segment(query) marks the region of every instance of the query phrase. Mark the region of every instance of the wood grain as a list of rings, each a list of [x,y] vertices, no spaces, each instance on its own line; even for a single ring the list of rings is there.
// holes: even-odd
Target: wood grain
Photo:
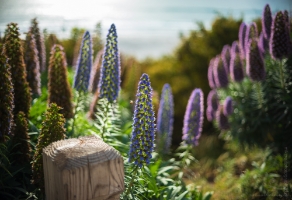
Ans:
[[[124,171],[123,160],[120,154],[114,148],[103,142],[103,140],[94,136],[87,136],[76,139],[76,138],[54,142],[43,150],[43,156],[45,180],[45,184],[46,198],[50,200],[111,200],[118,199],[124,188]]]

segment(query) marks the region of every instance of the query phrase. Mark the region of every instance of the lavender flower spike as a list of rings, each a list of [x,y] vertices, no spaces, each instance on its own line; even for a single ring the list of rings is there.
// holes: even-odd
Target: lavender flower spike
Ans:
[[[228,78],[226,70],[224,66],[223,61],[221,57],[222,56],[217,56],[214,62],[214,72],[215,82],[217,87],[227,87],[227,86],[229,82],[228,83]]]
[[[258,46],[258,44],[256,40],[250,40],[247,46],[248,47],[247,49],[246,68],[246,72],[249,77],[254,81],[260,81],[264,80],[266,72],[265,71],[265,67],[263,57]]]
[[[208,80],[210,88],[214,89],[215,87],[216,89],[216,86],[214,78],[214,62],[215,58],[214,58],[212,59],[211,59],[209,64],[208,71]]]
[[[264,8],[262,16],[262,27],[263,35],[266,40],[269,40],[270,38],[271,32],[272,20],[273,22],[271,10],[269,4],[267,4]]]
[[[242,57],[245,58],[245,40],[247,28],[247,26],[243,21],[240,26],[238,35],[239,39],[239,46],[241,54]]]
[[[252,22],[247,28],[246,32],[245,41],[245,53],[247,53],[248,49],[248,47],[247,46],[250,40],[258,39],[258,31],[257,26],[255,22]]]
[[[82,42],[79,53],[74,81],[74,87],[77,91],[86,93],[88,90],[90,75],[91,70],[92,66],[92,42],[91,37],[88,31],[86,31],[83,36]]]
[[[226,116],[228,116],[232,114],[233,112],[232,98],[229,96],[227,97],[226,98],[223,105],[223,114]]]
[[[169,84],[165,84],[163,87],[161,97],[158,113],[157,120],[157,129],[159,144],[160,147],[164,153],[168,153],[171,145],[172,136],[173,128],[173,119],[174,109],[173,98],[171,88]]]
[[[129,162],[134,162],[134,164],[141,168],[145,164],[149,164],[152,157],[151,154],[154,148],[155,128],[155,123],[154,125],[155,120],[152,102],[152,90],[149,79],[148,75],[144,73],[141,77],[138,85],[137,96],[136,94],[137,99],[136,99],[134,115],[133,120],[133,125],[131,141],[129,156]]]
[[[217,91],[213,89],[213,90],[210,91],[207,98],[207,103],[208,107],[209,107],[213,108],[211,109],[215,111],[218,109],[219,104],[219,100],[218,96]]]
[[[281,59],[289,54],[289,52],[291,49],[291,41],[289,36],[288,25],[286,22],[286,16],[285,18],[283,11],[282,13],[281,11],[277,13],[273,21],[272,25],[272,29],[270,41],[270,53],[273,59]]]
[[[214,120],[215,118],[215,112],[217,112],[213,110],[212,107],[207,106],[206,113],[207,120],[210,122]]]
[[[203,102],[204,102],[203,98],[203,93],[201,89],[194,89],[189,99],[184,118],[183,133],[182,140],[184,140],[187,144],[191,144],[198,145],[198,140],[200,136],[202,131],[204,107]]]
[[[223,130],[228,130],[230,127],[228,120],[228,119],[223,113],[222,108],[221,108],[217,110],[216,113],[216,120],[218,123],[219,128]]]
[[[99,82],[99,98],[107,98],[109,102],[113,103],[116,99],[117,100],[120,88],[120,61],[117,42],[117,36],[116,29],[114,24],[112,24],[109,30],[106,41],[106,45],[104,51],[102,64]]]
[[[227,74],[229,73],[230,69],[230,57],[231,59],[230,51],[230,47],[229,45],[225,45],[223,48],[221,55],[222,55],[223,63]]]
[[[231,53],[230,70],[230,74],[231,80],[237,82],[241,82],[243,80],[244,76],[242,60],[241,59],[240,54],[234,51]]]

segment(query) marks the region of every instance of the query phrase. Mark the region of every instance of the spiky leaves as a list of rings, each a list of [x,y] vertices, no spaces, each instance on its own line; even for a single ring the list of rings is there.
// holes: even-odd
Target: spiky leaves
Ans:
[[[26,79],[26,68],[24,63],[23,54],[23,50],[21,44],[21,40],[19,36],[19,29],[16,23],[11,23],[7,25],[5,38],[4,51],[5,55],[9,58],[8,63],[11,68],[11,74],[14,91],[14,104],[15,106],[13,111],[14,115],[15,115],[21,111],[23,111],[27,117],[28,116],[30,107],[31,97],[29,85]]]
[[[44,190],[44,179],[43,164],[43,160],[42,153],[43,149],[53,142],[60,140],[63,140],[65,137],[65,130],[64,128],[65,120],[62,114],[59,113],[61,108],[56,105],[55,103],[51,103],[45,114],[45,118],[43,122],[42,121],[42,125],[38,139],[38,141],[33,159],[32,169],[33,171],[33,184],[36,184],[43,192]]]
[[[74,84],[74,88],[79,92],[87,93],[88,91],[90,76],[92,65],[92,42],[91,37],[88,31],[86,31],[83,36],[82,41],[82,42],[79,53],[75,75]]]
[[[28,123],[24,113],[23,112],[19,112],[15,117],[15,128],[14,135],[13,140],[12,138],[14,148],[13,149],[15,160],[16,160],[18,164],[29,163],[31,158],[30,156],[30,152],[31,150],[30,145],[28,141],[29,140],[28,131]]]
[[[72,118],[73,116],[72,94],[71,89],[69,82],[67,78],[67,66],[65,54],[62,46],[60,45],[54,45],[51,51],[51,55],[49,64],[48,85],[48,103],[55,103],[59,106],[63,108],[63,109],[59,112],[63,114],[66,119]]]
[[[138,85],[138,88],[136,96],[137,98],[135,104],[135,108],[133,120],[133,126],[129,156],[129,161],[134,163],[136,166],[141,167],[146,164],[149,164],[150,160],[153,156],[151,154],[154,148],[155,128],[155,123],[154,125],[155,119],[153,110],[152,99],[152,90],[149,78],[147,74],[142,74],[140,81]]]
[[[188,144],[198,145],[198,140],[201,134],[203,122],[203,116],[204,108],[203,101],[204,103],[203,97],[204,99],[202,90],[197,88],[197,89],[193,90],[188,102],[184,118],[183,132],[183,136],[182,139]]]
[[[5,137],[11,135],[11,129],[13,122],[13,106],[14,108],[13,100],[14,96],[10,70],[10,66],[8,65],[6,56],[2,53],[0,55],[0,78],[1,82],[0,91],[0,120],[1,118],[0,127],[0,142],[4,142],[5,141]]]
[[[35,39],[33,34],[32,33],[32,29],[30,29],[27,34],[26,37],[24,49],[24,60],[26,65],[27,79],[28,82],[31,89],[32,95],[36,97],[41,95],[41,91],[40,68],[39,61],[38,52]]]
[[[224,66],[224,64],[221,56],[217,56],[214,62],[214,75],[215,83],[217,87],[227,87],[228,83],[228,78],[226,70]]]
[[[110,28],[107,36],[105,50],[104,48],[103,58],[100,76],[99,85],[99,98],[107,98],[110,103],[111,103],[117,100],[120,88],[120,61],[117,42],[117,36],[116,29],[114,24],[112,24]]]
[[[38,26],[38,23],[36,18],[33,18],[31,22],[31,31],[34,36],[36,44],[36,46],[38,53],[39,63],[40,67],[40,71],[42,72],[46,70],[46,57],[45,44],[43,36]]]
[[[158,147],[160,152],[165,154],[169,153],[170,148],[172,139],[173,125],[174,106],[173,102],[173,98],[172,94],[171,87],[169,84],[165,84],[163,87],[160,101],[158,113],[157,118],[157,123],[158,143]]]
[[[265,77],[266,73],[265,68],[263,57],[258,46],[257,40],[250,40],[247,46],[246,68],[246,72],[249,77],[254,81],[262,81]]]
[[[263,35],[266,40],[269,40],[270,38],[271,32],[272,20],[273,22],[271,10],[269,4],[266,4],[266,6],[264,8],[262,16],[262,29]]]
[[[272,26],[270,42],[269,48],[270,46],[270,53],[273,59],[281,59],[287,56],[290,52],[292,47],[291,46],[291,40],[290,40],[288,24],[286,21],[286,17],[285,17],[283,12],[279,11],[281,12],[277,12],[273,21]]]

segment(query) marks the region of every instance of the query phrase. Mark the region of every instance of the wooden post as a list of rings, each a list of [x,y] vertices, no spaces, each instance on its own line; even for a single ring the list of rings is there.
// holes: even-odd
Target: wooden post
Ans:
[[[82,137],[58,141],[51,144],[43,150],[44,175],[45,177],[45,191],[47,200],[116,200],[120,199],[120,195],[124,189],[124,169],[123,160],[120,154],[114,148],[103,142],[103,140],[94,136],[88,136],[86,137]]]

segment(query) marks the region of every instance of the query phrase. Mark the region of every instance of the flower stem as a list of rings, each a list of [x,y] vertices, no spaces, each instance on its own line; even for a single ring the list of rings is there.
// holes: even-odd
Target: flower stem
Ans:
[[[133,171],[132,174],[132,178],[130,183],[125,194],[125,196],[128,196],[129,193],[131,188],[132,188],[133,185],[138,171],[138,166],[136,166]]]
[[[256,88],[258,96],[259,104],[259,108],[262,109],[263,107],[263,98],[260,85],[260,82],[257,82],[256,84]]]

